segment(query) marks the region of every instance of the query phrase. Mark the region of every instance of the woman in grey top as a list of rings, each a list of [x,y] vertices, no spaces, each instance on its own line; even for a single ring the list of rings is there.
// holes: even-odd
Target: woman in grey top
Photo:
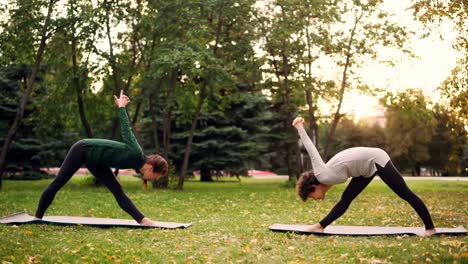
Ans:
[[[400,197],[409,203],[415,210],[423,221],[426,229],[425,235],[431,235],[436,232],[429,212],[423,201],[410,190],[406,184],[403,178],[391,161],[389,156],[384,150],[377,148],[359,147],[351,148],[341,151],[333,157],[326,163],[322,160],[315,146],[310,139],[304,129],[304,119],[298,116],[293,122],[293,126],[297,129],[300,137],[310,157],[312,165],[312,170],[302,173],[296,185],[296,190],[303,201],[307,201],[308,197],[316,200],[320,200],[324,198],[327,191],[334,185],[346,182],[349,177],[352,178],[349,184],[344,191],[341,198],[328,215],[318,223],[311,226],[310,231],[323,232],[324,228],[344,214],[353,200],[372,180],[376,174]]]

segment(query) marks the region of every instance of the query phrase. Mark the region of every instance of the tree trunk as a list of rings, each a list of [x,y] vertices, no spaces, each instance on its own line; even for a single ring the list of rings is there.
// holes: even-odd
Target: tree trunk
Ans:
[[[202,165],[200,169],[200,181],[203,182],[213,182],[211,171],[207,166]]]
[[[288,181],[292,181],[294,173],[292,163],[292,153],[291,144],[287,144],[286,147],[286,157],[288,176]]]
[[[349,64],[350,57],[349,52],[346,59],[345,67],[343,73],[342,81],[341,85],[339,103],[336,112],[335,112],[333,120],[328,133],[324,152],[324,159],[328,159],[329,152],[333,141],[335,132],[339,121],[343,114],[340,114],[340,113],[342,102],[344,98],[344,94],[346,85],[347,71]]]
[[[156,180],[153,180],[151,181],[152,185],[153,188],[158,189],[167,189],[169,185],[169,177],[162,177]]]
[[[110,25],[110,15],[109,10],[111,9],[111,5],[109,4],[107,0],[104,1],[104,6],[106,14],[106,22],[105,20],[106,26],[106,34],[108,39],[109,49],[109,63],[112,70],[112,75],[114,83],[114,94],[119,96],[121,88],[120,85],[119,73],[117,65],[116,58],[114,54],[113,45],[112,39],[110,34],[111,30]],[[119,122],[117,117],[115,117],[112,122],[111,135],[111,139],[115,139],[117,135],[117,130],[119,126]]]
[[[311,140],[319,151],[319,138],[317,120],[315,114],[316,107],[313,101],[312,90],[309,82],[307,90],[305,88],[306,101],[308,105],[309,123],[311,134]],[[309,31],[309,27],[305,27],[306,35],[307,50],[308,66],[306,72],[306,79],[310,82],[312,81],[312,56],[311,45],[312,47]],[[313,17],[308,16],[308,25]]]
[[[285,92],[284,96],[285,106],[286,118],[284,127],[285,131],[291,131],[290,126],[290,119],[292,119],[291,111],[292,113],[292,107],[290,101],[291,94],[291,90],[289,86],[289,80],[288,78],[289,74],[289,70],[288,57],[285,50],[285,43],[281,51],[282,61],[283,61],[282,66],[282,74],[284,78],[284,86]],[[287,155],[287,163],[289,180],[291,181],[294,174],[292,158],[292,152],[293,144],[287,143],[286,147]],[[296,178],[298,175],[296,171]]]
[[[300,175],[304,170],[303,160],[302,158],[300,146],[298,141],[295,145],[296,155],[297,168],[298,170],[296,174],[296,178],[299,179]]]
[[[179,70],[179,64],[173,70],[170,79],[168,89],[168,95],[166,99],[166,104],[164,116],[163,127],[163,147],[164,155],[167,156],[169,152],[170,146],[170,140],[172,132],[171,126],[172,120],[172,111],[175,104],[175,93],[177,82],[177,78]]]
[[[421,176],[421,169],[420,165],[416,164],[415,166],[414,164],[414,174],[415,172],[414,176]]]
[[[156,152],[159,153],[160,151],[159,135],[158,130],[158,125],[154,108],[152,99],[150,96],[149,101],[149,103],[151,120],[153,135],[153,144],[154,142]]]
[[[160,153],[160,149],[161,149],[159,140],[158,125],[154,108],[154,104],[152,99],[150,95],[149,102],[151,120],[151,124],[153,133],[153,142],[155,146],[155,149],[156,153]],[[152,180],[151,183],[152,183],[152,187],[158,189],[164,189],[168,188],[169,184],[169,177],[163,177],[156,180]],[[163,157],[167,159],[168,158],[167,156],[163,154]]]
[[[350,65],[350,60],[352,56],[351,51],[352,43],[354,39],[356,29],[359,22],[362,17],[363,13],[356,19],[354,24],[346,50],[345,55],[346,53],[346,59],[342,75],[342,79],[340,92],[339,97],[339,103],[336,111],[327,137],[324,153],[324,159],[328,159],[329,152],[333,141],[335,132],[339,121],[343,116],[340,112],[342,104],[344,98],[344,94],[347,83],[347,77],[348,69]]]
[[[304,92],[306,93],[306,98],[308,106],[309,120],[309,124],[312,136],[312,141],[318,150],[319,150],[319,143],[318,145],[319,139],[319,134],[317,120],[315,114],[316,107],[314,106],[312,98],[312,93],[310,89],[308,89]]]
[[[183,163],[179,176],[178,182],[177,189],[181,190],[183,187],[185,176],[188,166],[190,154],[191,154],[193,138],[196,127],[201,111],[204,101],[206,97],[206,85],[207,85],[206,81],[207,80],[203,81],[200,93],[199,98],[194,116],[191,127],[189,131],[189,136],[187,140],[184,156]]]
[[[189,136],[187,140],[184,156],[182,167],[180,171],[178,182],[177,189],[181,190],[183,187],[185,176],[188,166],[190,156],[192,149],[193,138],[196,127],[201,111],[202,107],[207,95],[207,91],[208,79],[211,74],[209,69],[202,83],[199,98],[199,100],[197,104],[196,109],[189,133]],[[214,37],[215,42],[212,49],[214,56],[218,58],[218,44],[220,40],[221,33],[223,22],[224,1],[222,1],[220,7],[218,11],[218,22],[214,31],[215,32]]]
[[[48,4],[48,9],[44,24],[41,30],[41,38],[40,42],[33,66],[32,70],[31,75],[27,83],[27,86],[20,103],[18,111],[16,114],[15,119],[6,136],[5,137],[4,142],[0,156],[0,191],[2,187],[2,182],[3,172],[6,165],[6,156],[12,141],[21,123],[23,118],[26,105],[33,88],[42,59],[43,55],[46,45],[46,41],[48,37],[47,32],[49,28],[50,20],[54,5],[57,0],[50,0]]]
[[[82,75],[79,70],[76,53],[76,46],[77,46],[75,34],[75,29],[72,23],[72,33],[71,31],[72,37],[71,45],[72,53],[73,75],[72,81],[76,91],[78,108],[79,110],[80,119],[82,123],[83,127],[88,138],[93,138],[94,134],[89,123],[87,119],[86,114],[83,98],[83,92],[82,94],[83,89],[82,84]]]
[[[167,94],[165,102],[166,102],[166,106],[163,115],[163,133],[162,152],[162,156],[168,159],[170,147],[170,140],[172,132],[171,126],[172,120],[172,111],[175,99],[175,93],[177,82],[177,77],[179,66],[174,68],[169,81]],[[158,133],[157,128],[157,120],[153,110],[151,112],[151,116],[154,133],[154,141],[157,146],[157,152],[159,152],[161,148],[160,146]],[[167,188],[169,183],[168,177],[164,177],[157,180],[152,181],[154,188]],[[160,86],[160,84],[164,83],[162,77],[158,82]]]
[[[136,123],[138,119],[139,113],[141,109],[142,103],[141,101],[138,101],[136,107],[134,115],[132,121],[132,127],[135,127]]]

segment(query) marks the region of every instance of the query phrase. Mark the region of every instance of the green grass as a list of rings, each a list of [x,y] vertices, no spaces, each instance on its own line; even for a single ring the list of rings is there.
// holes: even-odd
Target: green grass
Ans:
[[[135,229],[121,228],[104,229],[79,226],[24,225],[17,226],[0,225],[0,262],[5,263],[37,262],[50,263],[139,263],[143,262],[160,263],[413,263],[468,263],[467,236],[425,237],[408,236],[368,237],[308,236],[270,232],[267,227],[273,223],[316,223],[332,208],[346,184],[332,188],[324,201],[302,203],[296,196],[292,188],[286,188],[283,181],[244,179],[240,182],[232,181],[209,183],[187,182],[184,191],[141,190],[141,181],[132,177],[119,177],[124,189],[143,213],[154,220],[180,222],[193,222],[193,226],[184,230]],[[335,223],[340,225],[421,226],[420,220],[410,206],[396,196],[380,180],[374,180],[353,203],[346,214]],[[75,177],[58,194],[47,214],[123,218],[130,218],[118,206],[111,194],[103,187],[92,187],[88,177]],[[409,187],[425,201],[437,226],[454,227],[461,225],[468,226],[468,182],[422,181],[408,181]],[[40,195],[51,180],[35,181],[4,181],[4,188],[0,193],[0,215],[6,215],[25,210],[33,215]]]

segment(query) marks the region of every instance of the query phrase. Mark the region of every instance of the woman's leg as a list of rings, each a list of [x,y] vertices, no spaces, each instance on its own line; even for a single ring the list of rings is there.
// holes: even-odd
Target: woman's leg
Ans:
[[[377,168],[377,172],[383,181],[400,197],[406,201],[412,206],[424,223],[426,230],[434,229],[434,225],[429,212],[423,201],[409,189],[406,183],[401,175],[395,167],[390,160],[383,168],[376,163]]]
[[[118,181],[110,168],[105,166],[93,166],[95,167],[88,166],[89,171],[96,177],[100,179],[107,188],[111,191],[118,203],[121,208],[135,219],[139,224],[144,217],[144,216],[136,207],[126,194],[124,193],[122,188]]]
[[[80,140],[71,147],[65,159],[62,164],[58,173],[56,177],[43,193],[40,199],[36,212],[35,216],[38,218],[42,218],[45,212],[50,205],[53,201],[57,192],[65,185],[74,174],[85,162],[85,153],[83,144]]]
[[[341,198],[338,202],[325,218],[320,221],[320,225],[324,228],[330,224],[344,214],[353,200],[359,195],[372,180],[374,176],[368,178],[362,177],[354,177],[348,185],[342,194]]]

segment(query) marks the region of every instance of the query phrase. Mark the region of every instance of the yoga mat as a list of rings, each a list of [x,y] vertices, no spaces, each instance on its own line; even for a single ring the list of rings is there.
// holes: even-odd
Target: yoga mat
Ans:
[[[306,230],[311,225],[289,224],[274,224],[269,227],[270,230],[277,232],[288,232],[300,234],[329,235],[358,236],[370,236],[393,235],[415,235],[422,236],[425,230],[423,227],[391,227],[369,226],[343,226],[335,225],[326,227],[324,232],[311,232]],[[467,230],[462,226],[455,228],[450,228],[436,227],[436,235],[467,235]]]
[[[68,216],[46,216],[41,220],[35,220],[34,217],[29,215],[25,212],[22,212],[0,218],[0,224],[14,224],[18,225],[23,224],[42,224],[65,225],[85,225],[104,228],[109,227],[120,227],[143,228],[154,228],[169,229],[186,228],[192,225],[190,223],[159,222],[155,221],[158,226],[144,226],[139,224],[134,220],[121,219],[103,218],[86,217]]]

